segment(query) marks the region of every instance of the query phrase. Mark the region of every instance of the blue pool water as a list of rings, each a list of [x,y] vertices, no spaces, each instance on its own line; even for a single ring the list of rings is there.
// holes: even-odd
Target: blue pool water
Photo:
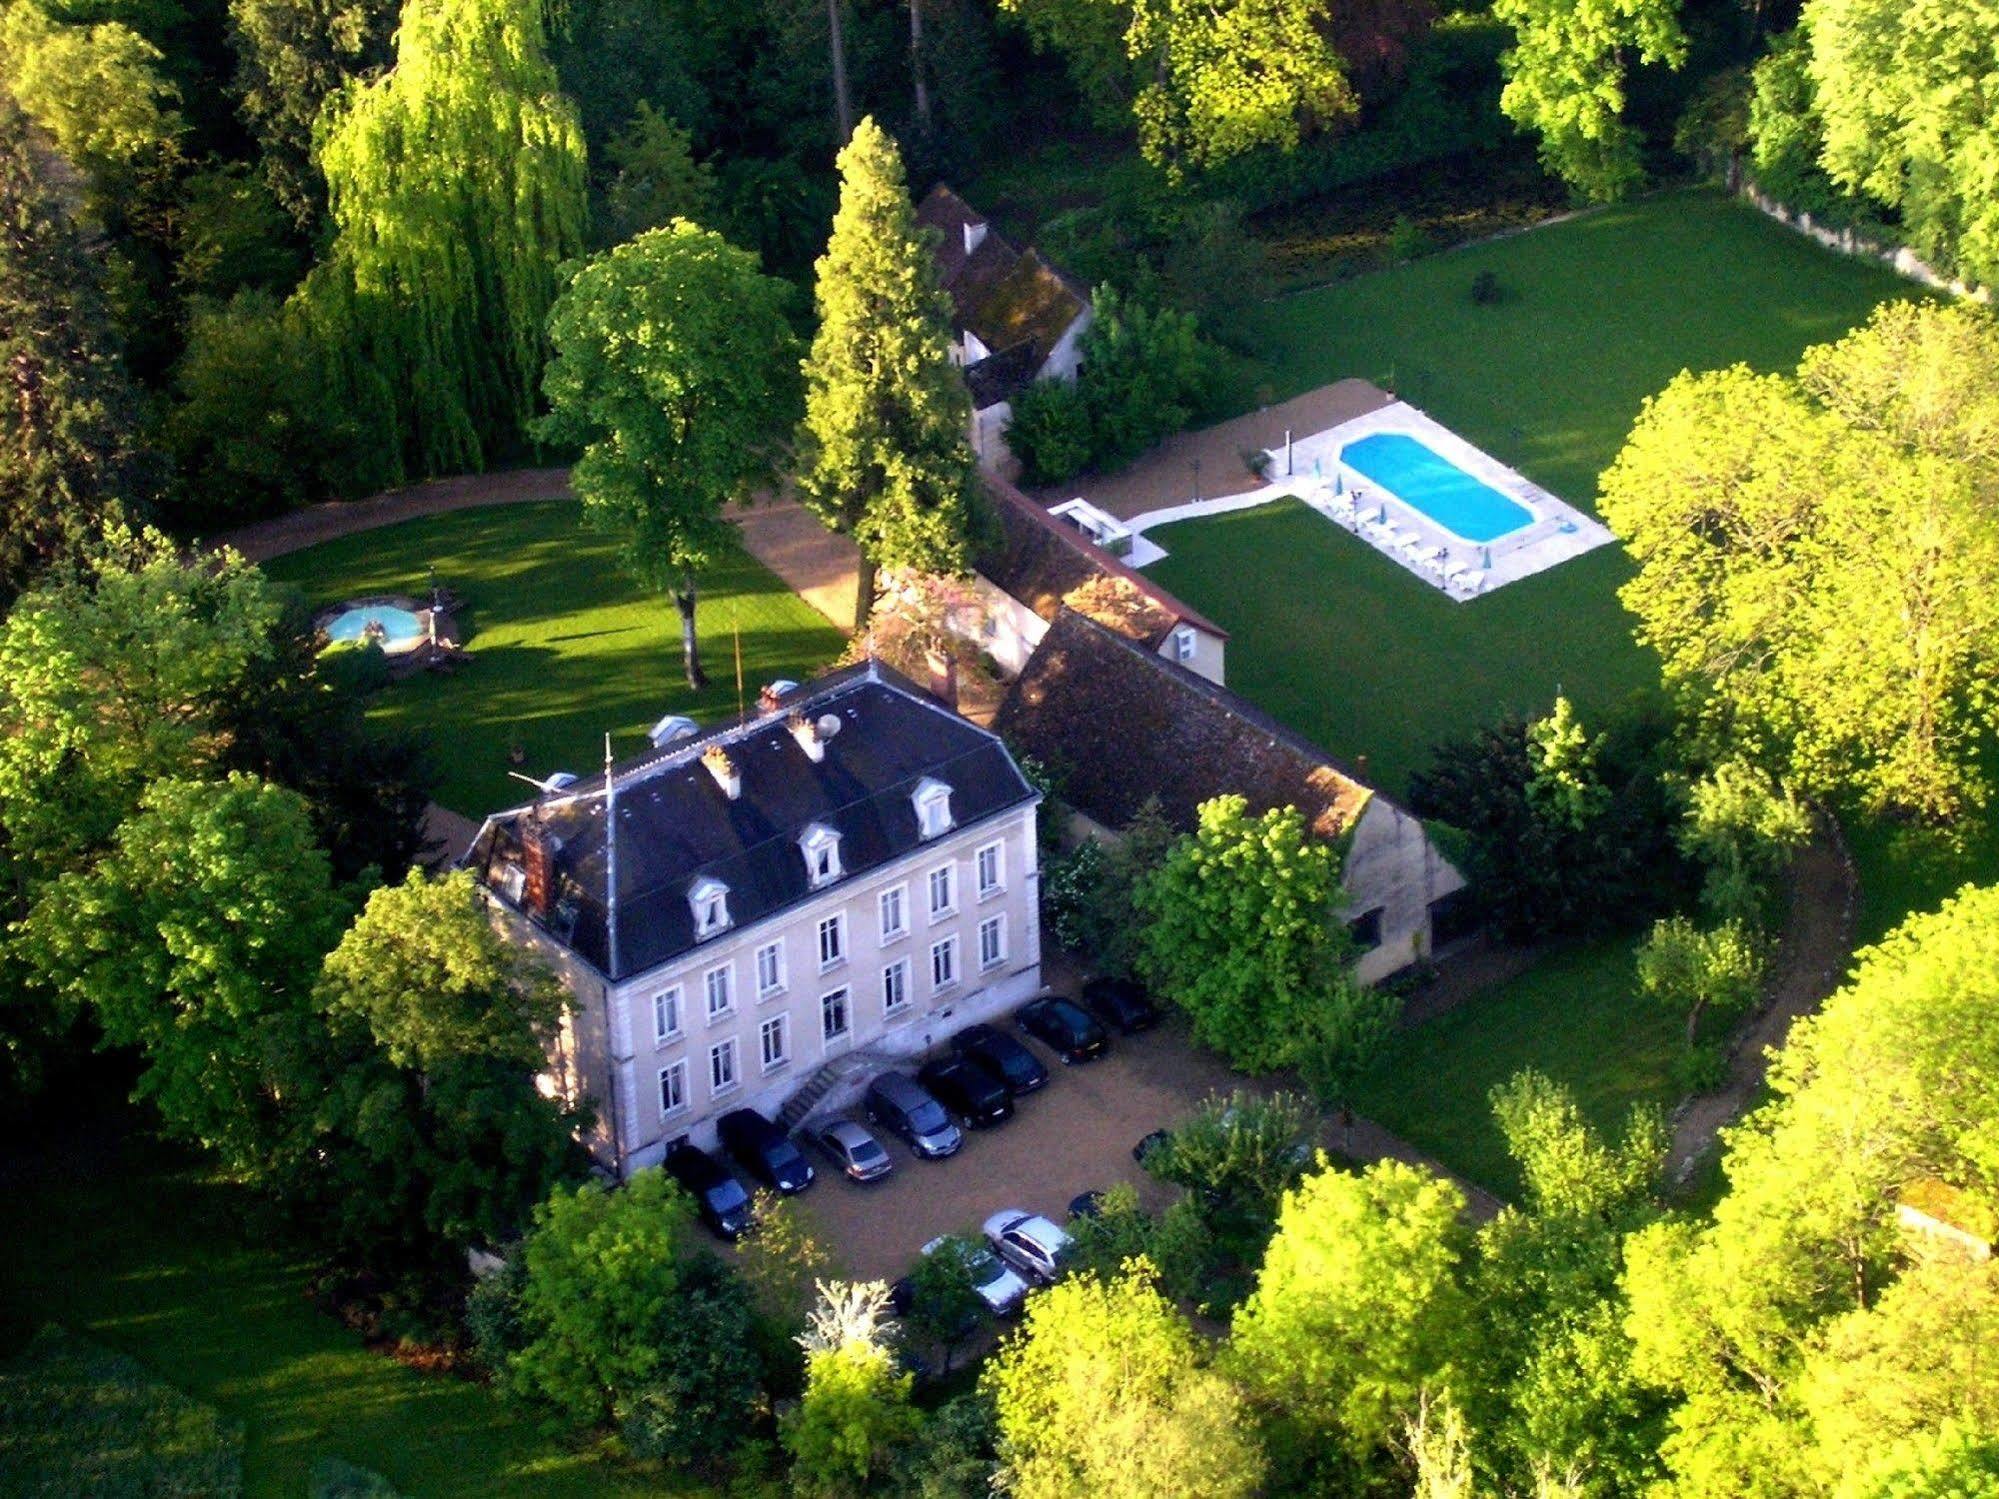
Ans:
[[[327,622],[326,631],[331,642],[350,642],[359,640],[371,622],[380,622],[384,633],[384,647],[414,642],[422,637],[424,629],[416,614],[408,610],[388,605],[368,605],[348,609]]]
[[[1449,531],[1471,543],[1489,542],[1530,523],[1535,518],[1526,508],[1448,462],[1417,439],[1398,433],[1376,433],[1344,446],[1340,461]]]

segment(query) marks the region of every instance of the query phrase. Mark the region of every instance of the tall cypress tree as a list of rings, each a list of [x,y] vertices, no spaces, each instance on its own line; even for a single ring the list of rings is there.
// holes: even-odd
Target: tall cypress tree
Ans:
[[[855,629],[865,629],[880,566],[956,575],[966,569],[972,457],[969,445],[970,398],[950,355],[950,310],[927,238],[916,222],[897,145],[871,118],[863,118],[839,158],[841,197],[827,251],[816,265],[819,327],[805,365],[808,400],[800,438],[804,461],[797,480],[807,504],[829,527],[852,536],[862,551]]]
[[[74,215],[82,181],[29,120],[0,82],[0,604],[11,599],[35,573],[97,533],[104,521],[128,506],[143,510],[155,496],[163,474],[159,460],[141,441],[137,398],[123,366],[103,299],[99,256],[78,231]]]
[[[519,438],[532,415],[560,262],[582,251],[586,202],[584,141],[573,104],[562,95],[547,55],[538,0],[410,0],[403,11],[394,69],[373,83],[348,88],[323,115],[317,152],[337,236],[330,256],[305,289],[333,340],[346,343],[359,356],[348,377],[358,403],[370,405],[386,385],[405,462],[424,473],[480,466],[495,447]]]

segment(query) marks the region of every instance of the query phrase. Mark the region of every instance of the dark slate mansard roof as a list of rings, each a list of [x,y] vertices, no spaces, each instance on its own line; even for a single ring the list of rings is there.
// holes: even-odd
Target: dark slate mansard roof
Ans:
[[[611,953],[606,906],[605,795],[602,775],[489,819],[462,861],[499,901],[538,919],[501,893],[502,876],[523,860],[522,827],[532,817],[560,842],[553,858],[545,931],[614,981],[643,973],[697,947],[689,891],[705,876],[728,886],[729,931],[736,931],[880,867],[922,845],[912,793],[927,776],[950,786],[953,833],[1037,798],[999,739],[946,709],[890,669],[872,661],[825,677],[785,694],[774,710],[673,744],[615,769],[617,900],[616,953]],[[841,879],[812,891],[799,839],[813,822],[838,832]],[[787,726],[793,714],[840,719],[819,763],[811,761]],[[740,775],[740,796],[729,800],[701,758],[705,749],[723,745]]]

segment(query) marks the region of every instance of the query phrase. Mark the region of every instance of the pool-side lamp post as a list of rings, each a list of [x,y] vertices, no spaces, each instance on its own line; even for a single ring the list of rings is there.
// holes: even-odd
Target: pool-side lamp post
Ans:
[[[1285,435],[1285,469],[1287,478],[1293,476],[1295,472],[1293,462],[1293,437],[1292,430],[1287,427]]]

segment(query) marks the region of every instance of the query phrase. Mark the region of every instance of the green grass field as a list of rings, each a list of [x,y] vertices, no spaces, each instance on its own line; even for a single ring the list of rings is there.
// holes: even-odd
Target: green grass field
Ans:
[[[1681,1045],[1678,1018],[1638,996],[1629,943],[1611,940],[1558,949],[1521,976],[1470,1003],[1393,1037],[1380,1064],[1359,1088],[1356,1108],[1474,1181],[1506,1197],[1518,1191],[1517,1176],[1490,1115],[1489,1092],[1523,1068],[1534,1067],[1571,1088],[1583,1113],[1601,1130],[1615,1134],[1634,1105],[1671,1106],[1675,1098],[1670,1076]]]
[[[528,1416],[479,1384],[443,1375],[421,1375],[374,1351],[305,1299],[309,1266],[257,1230],[255,1203],[176,1151],[118,1134],[123,1110],[80,1120],[78,1146],[48,1149],[22,1170],[7,1161],[8,1231],[0,1236],[0,1354],[17,1348],[38,1326],[54,1321],[142,1364],[148,1371],[241,1427],[244,1493],[274,1499],[301,1499],[315,1461],[335,1456],[375,1471],[410,1496],[624,1496],[705,1493],[552,1441]]]
[[[1394,390],[1467,438],[1579,507],[1593,504],[1597,476],[1619,449],[1643,402],[1683,369],[1707,370],[1744,362],[1763,370],[1789,369],[1807,346],[1845,334],[1884,299],[1918,294],[1912,285],[1877,264],[1836,256],[1715,191],[1691,190],[1664,194],[1270,303],[1254,331],[1280,399],[1343,377],[1364,377]],[[1470,283],[1483,269],[1494,272],[1505,295],[1495,306],[1473,304]]]
[[[761,565],[744,555],[714,569],[705,580],[697,620],[711,685],[698,695],[687,688],[681,670],[678,617],[669,599],[641,591],[617,564],[614,539],[585,527],[574,503],[554,502],[454,512],[360,534],[278,559],[266,571],[326,603],[382,591],[423,594],[429,569],[468,603],[460,634],[473,659],[453,676],[425,674],[388,686],[371,712],[382,723],[426,732],[437,751],[440,802],[467,815],[480,815],[517,801],[527,789],[509,778],[508,746],[517,741],[527,750],[523,771],[542,777],[561,768],[584,774],[601,765],[606,731],[621,756],[644,748],[643,731],[669,711],[709,719],[735,710],[734,637],[740,631],[744,680],[749,697],[773,678],[805,678],[839,652],[844,640],[828,622]]]

